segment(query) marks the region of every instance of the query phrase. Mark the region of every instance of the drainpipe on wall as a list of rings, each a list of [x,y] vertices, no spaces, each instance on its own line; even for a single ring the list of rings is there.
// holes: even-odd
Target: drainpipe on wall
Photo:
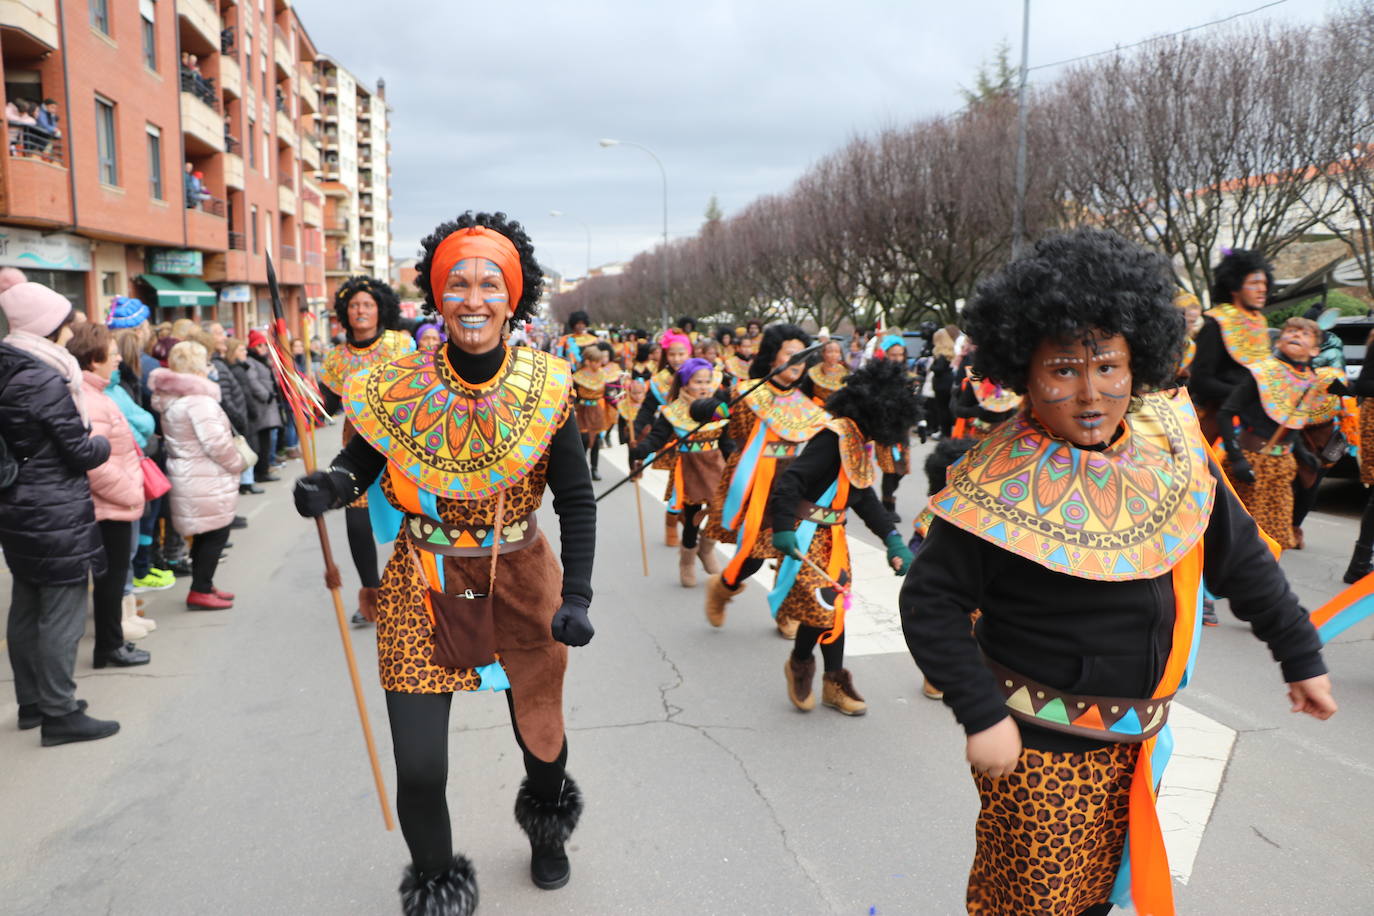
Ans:
[[[62,70],[64,106],[68,118],[66,139],[67,145],[69,196],[72,214],[68,229],[74,234],[79,234],[79,213],[78,196],[75,181],[76,172],[74,139],[71,133],[74,121],[72,114],[68,65],[68,52],[66,40],[64,0],[57,0],[57,17]],[[91,257],[92,267],[86,282],[87,318],[98,321],[95,312],[98,288],[98,272],[95,261],[94,243],[91,241]]]

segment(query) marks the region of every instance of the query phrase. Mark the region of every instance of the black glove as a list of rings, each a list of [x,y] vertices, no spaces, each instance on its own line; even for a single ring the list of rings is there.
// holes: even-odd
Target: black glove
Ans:
[[[694,422],[700,424],[723,418],[717,411],[724,406],[724,402],[715,397],[707,397],[694,400],[689,408],[689,415]]]
[[[325,511],[339,507],[341,501],[332,476],[339,472],[323,471],[316,471],[297,479],[293,489],[293,494],[296,510],[302,517],[311,518],[321,516]]]
[[[554,616],[551,627],[552,635],[556,640],[569,646],[578,647],[588,645],[594,634],[594,629],[589,619],[587,605],[584,599],[573,597],[566,599]]]
[[[1254,472],[1247,459],[1242,456],[1228,456],[1228,461],[1232,475],[1236,479],[1243,483],[1250,484],[1254,484],[1256,480]]]

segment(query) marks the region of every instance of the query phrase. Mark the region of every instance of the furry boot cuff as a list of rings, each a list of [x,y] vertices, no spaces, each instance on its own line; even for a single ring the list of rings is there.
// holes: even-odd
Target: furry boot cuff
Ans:
[[[583,798],[576,782],[569,776],[565,776],[559,799],[552,802],[538,799],[530,791],[527,778],[523,780],[517,795],[514,811],[516,821],[529,838],[533,847],[555,846],[566,842],[576,827],[583,809]]]
[[[406,867],[400,889],[403,916],[469,916],[476,911],[478,903],[478,889],[473,865],[464,855],[455,855],[449,867],[438,873],[427,877],[419,876],[413,864]]]

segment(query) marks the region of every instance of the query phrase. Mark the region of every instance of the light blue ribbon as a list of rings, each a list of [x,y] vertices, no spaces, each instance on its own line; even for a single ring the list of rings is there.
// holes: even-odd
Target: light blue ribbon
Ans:
[[[788,556],[783,558],[779,566],[774,588],[769,593],[768,598],[773,618],[776,618],[779,609],[793,585],[802,563],[796,556]],[[802,521],[796,530],[799,551],[804,557],[808,552],[818,527],[817,522],[810,520]],[[837,477],[815,505],[822,508],[831,508],[831,504],[836,497],[839,481]]]

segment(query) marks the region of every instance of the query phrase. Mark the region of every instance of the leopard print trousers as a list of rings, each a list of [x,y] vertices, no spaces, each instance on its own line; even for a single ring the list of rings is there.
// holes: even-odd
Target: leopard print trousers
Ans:
[[[1297,460],[1293,454],[1269,455],[1244,450],[1244,456],[1255,473],[1256,483],[1249,484],[1238,481],[1231,473],[1229,462],[1225,466],[1225,471],[1243,505],[1261,529],[1278,543],[1279,547],[1286,550],[1296,547],[1293,525],[1294,499],[1292,485],[1297,472]]]
[[[1116,877],[1127,832],[1129,791],[1139,744],[1114,744],[1102,749],[1079,753],[1062,753],[1023,749],[1017,768],[1010,776],[995,778],[974,774],[982,808],[976,824],[976,850],[967,888],[967,912],[981,916],[1075,916],[1090,907],[1107,902]]]

